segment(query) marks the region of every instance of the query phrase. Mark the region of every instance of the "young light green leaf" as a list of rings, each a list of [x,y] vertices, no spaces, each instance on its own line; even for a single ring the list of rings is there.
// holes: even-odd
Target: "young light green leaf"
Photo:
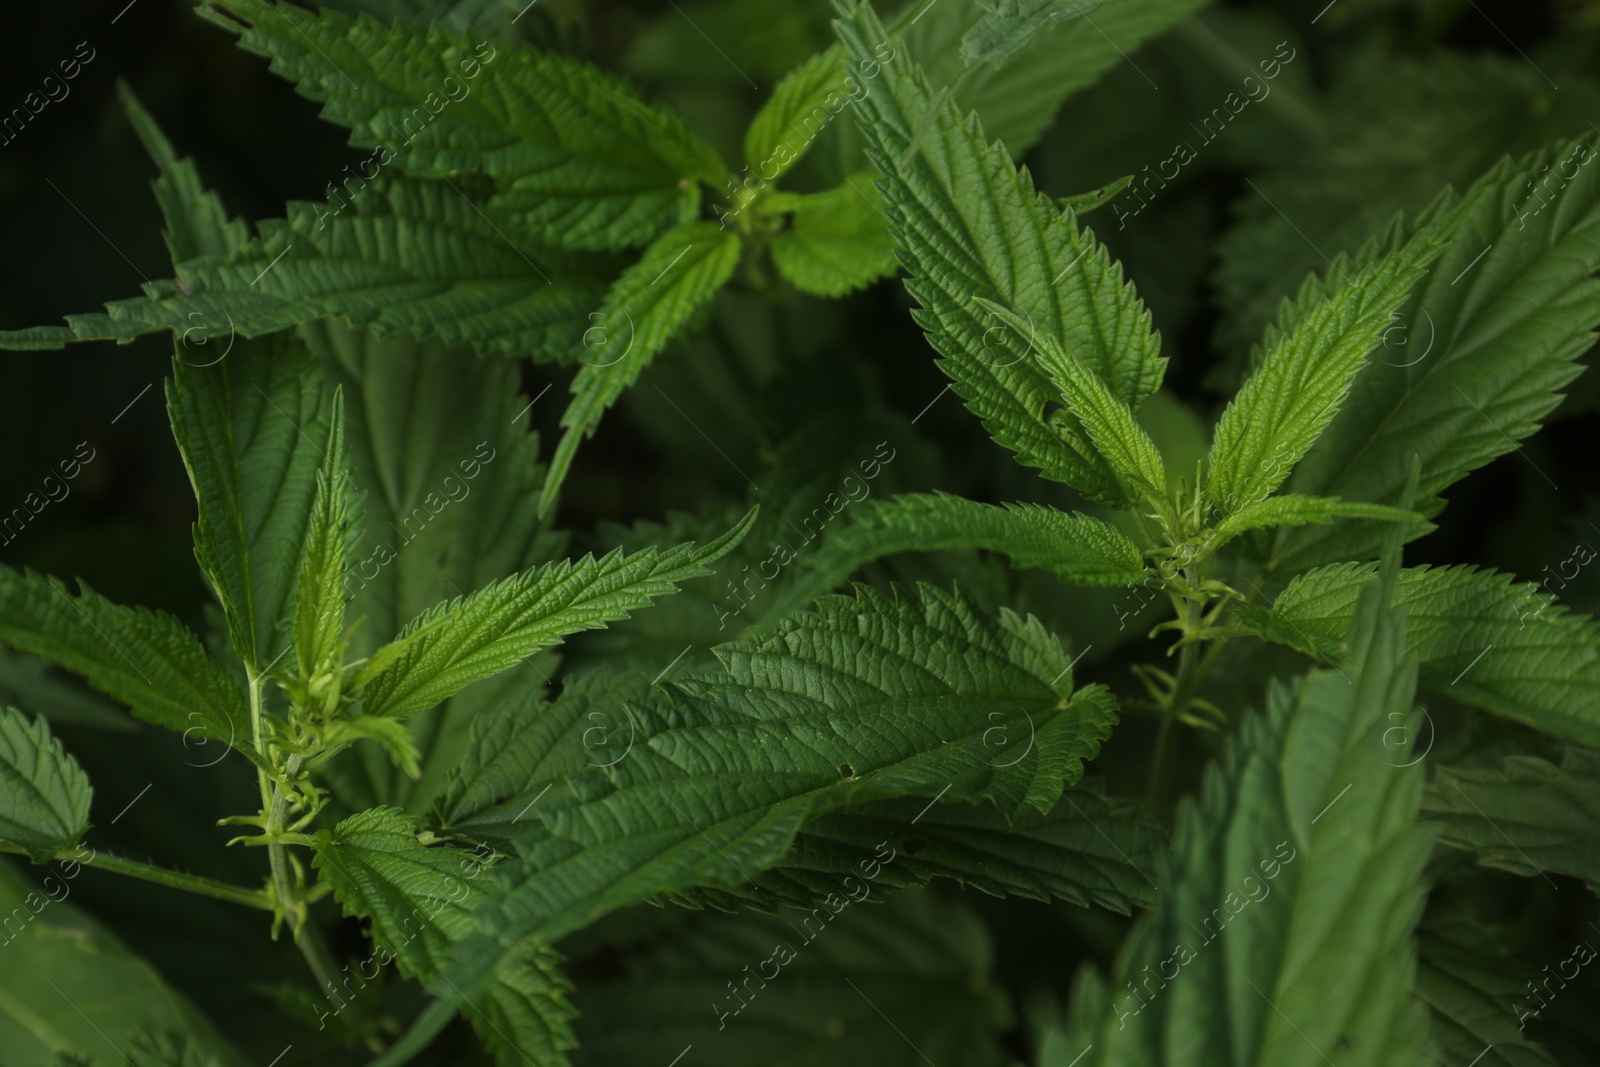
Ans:
[[[1600,259],[1600,168],[1593,167],[1596,145],[1592,139],[1558,143],[1519,161],[1504,160],[1469,191],[1467,208],[1451,232],[1451,246],[1418,288],[1418,302],[1401,323],[1406,345],[1387,347],[1357,381],[1349,403],[1307,457],[1291,484],[1295,492],[1396,504],[1414,453],[1421,457],[1419,510],[1431,517],[1445,506],[1437,494],[1470,472],[1515,448],[1560,401],[1563,387],[1582,371],[1577,359],[1591,348],[1600,316],[1600,287],[1589,265]],[[1276,539],[1271,558],[1289,572],[1369,553],[1382,532],[1362,523],[1354,529],[1286,531]]]
[[[1269,336],[1260,364],[1223,413],[1217,425],[1209,457],[1205,490],[1207,502],[1226,518],[1267,497],[1285,481],[1342,406],[1354,380],[1413,287],[1442,251],[1443,224],[1424,228],[1402,245],[1392,232],[1383,246],[1391,250],[1372,256],[1359,271],[1336,260],[1329,268],[1339,279],[1308,280],[1296,304],[1285,308],[1276,332]]]
[[[14,708],[0,709],[0,840],[22,848],[35,863],[47,863],[57,852],[75,845],[88,827],[92,788],[86,773],[51,734],[43,716],[30,720]]]
[[[1407,609],[1411,652],[1420,660],[1423,683],[1465,703],[1470,703],[1568,741],[1600,746],[1600,626],[1586,616],[1574,615],[1531,583],[1514,586],[1510,575],[1468,566],[1408,568],[1400,573],[1396,602]],[[1294,579],[1268,610],[1250,609],[1243,615],[1252,632],[1331,662],[1342,662],[1339,638],[1364,587],[1374,579],[1372,566],[1352,563],[1314,569]]]
[[[742,243],[738,234],[707,221],[686,223],[660,236],[642,257],[613,284],[600,311],[589,316],[593,324],[584,334],[584,365],[571,384],[573,397],[562,417],[564,432],[551,463],[540,498],[539,513],[545,514],[557,496],[581,440],[593,434],[605,412],[711,300],[731,276],[740,259]]]
[[[756,516],[754,510],[726,534],[698,550],[692,543],[660,551],[653,548],[626,556],[618,549],[602,558],[548,564],[444,604],[414,619],[392,643],[376,652],[352,684],[364,688],[364,714],[403,718],[431,708],[471,683],[503,671],[529,655],[579,631],[599,628],[676,591],[678,583],[710,573],[707,565],[731,550],[747,533]]]
[[[1440,827],[1440,840],[1445,844],[1475,852],[1483,865],[1530,877],[1546,871],[1583,878],[1594,892],[1600,893],[1600,769],[1600,754],[1569,746],[1559,767],[1533,755],[1508,757],[1502,769],[1441,768],[1423,803],[1424,815]]]
[[[772,237],[771,254],[778,271],[799,290],[825,297],[840,297],[894,272],[896,265],[894,243],[882,205],[882,198],[874,185],[875,173],[866,172],[847,178],[846,184],[825,192],[806,195],[778,194],[770,197],[764,209],[790,213],[789,226]]]
[[[288,218],[263,220],[258,226],[260,236],[240,251],[188,261],[180,266],[177,280],[147,283],[144,296],[113,302],[101,313],[68,316],[68,325],[0,332],[0,348],[54,349],[76,340],[114,340],[124,343],[144,334],[168,328],[187,340],[209,339],[211,353],[224,337],[256,337],[323,316],[340,316],[385,338],[400,334],[548,362],[570,361],[579,354],[585,314],[599,306],[617,263],[614,257],[553,252],[516,216],[490,213],[449,184],[399,179],[374,183],[351,212],[298,201],[288,204]],[[202,365],[218,358],[204,353],[191,361]]]
[[[726,174],[718,155],[672,112],[650,106],[622,79],[572,58],[527,47],[493,47],[435,23],[426,30],[398,18],[386,26],[369,17],[353,20],[339,13],[277,9],[263,0],[206,0],[200,14],[240,37],[241,46],[271,59],[274,71],[295,82],[302,94],[324,104],[322,117],[351,129],[351,145],[375,150],[355,174],[338,183],[342,191],[357,190],[391,162],[409,176],[449,180],[463,171],[487,175],[498,185],[492,204],[500,215],[515,214],[548,246],[599,249],[643,245],[668,226],[688,221],[699,209],[698,181],[719,185]]]
[[[1414,512],[1400,508],[1335,499],[1288,494],[1268,497],[1245,506],[1227,517],[1210,531],[1206,543],[1211,551],[1246,532],[1257,529],[1318,523],[1325,524],[1341,519],[1361,518],[1389,522],[1421,522],[1421,516]]]
[[[1422,910],[1430,834],[1414,822],[1424,778],[1421,765],[1397,766],[1380,735],[1410,717],[1417,667],[1406,658],[1404,613],[1392,607],[1393,578],[1366,588],[1346,639],[1352,650],[1342,673],[1318,670],[1290,685],[1272,684],[1266,715],[1250,716],[1220,762],[1208,767],[1200,801],[1184,806],[1154,913],[1136,928],[1118,960],[1110,987],[1090,969],[1078,977],[1069,1040],[1057,1043],[1049,1067],[1061,1067],[1077,1054],[1081,1067],[1177,1067],[1189,1064],[1306,1067],[1328,1063],[1409,1066],[1426,1061],[1426,1017],[1410,993],[1417,963],[1412,930]]]
[[[352,486],[344,460],[344,421],[342,392],[336,388],[313,496],[295,592],[293,614],[293,638],[300,684],[307,686],[307,700],[334,699],[326,708],[330,713],[336,708],[337,682],[343,667],[343,644],[346,596],[345,579],[357,533]],[[328,687],[333,692],[325,694],[320,687]]]
[[[817,54],[785,76],[747,128],[744,141],[744,154],[748,169],[763,181],[773,182],[801,159],[817,137],[847,105],[851,94],[860,92],[856,78],[847,79],[842,49],[831,47]],[[737,188],[731,205],[740,210],[748,198]]]
[[[1166,506],[1166,476],[1161,454],[1145,430],[1137,422],[1131,409],[1108,389],[1104,381],[1076,359],[1066,353],[1054,337],[1041,331],[1011,310],[979,296],[977,303],[995,316],[1020,338],[1025,338],[1028,350],[1025,359],[1035,351],[1070,412],[1095,450],[1116,475],[1124,500],[1160,509]]]
[[[717,649],[723,668],[677,682],[678,693],[630,708],[638,735],[629,755],[609,767],[589,769],[540,801],[540,819],[522,819],[516,842],[521,858],[499,866],[501,889],[477,913],[482,931],[463,945],[447,982],[434,989],[446,998],[428,1010],[382,1062],[397,1063],[452,1017],[457,996],[471,997],[506,946],[532,935],[547,943],[618,907],[700,885],[735,885],[779,861],[806,820],[849,802],[909,795],[954,801],[994,800],[1008,815],[1050,810],[1108,734],[1116,703],[1099,685],[1073,692],[1069,659],[1041,625],[1006,612],[997,619],[982,616],[967,599],[924,587],[920,601],[860,590],[857,598],[829,597],[766,637]],[[1034,743],[1020,754],[996,741],[1030,732]]]
[[[186,745],[197,746],[216,742],[220,748],[233,748],[254,762],[262,759],[245,740],[250,737],[249,711],[243,691],[231,676],[207,656],[198,638],[176,619],[164,613],[116,605],[83,586],[80,596],[70,596],[59,580],[0,566],[0,640],[20,651],[31,653],[84,677],[96,689],[127,705],[136,717],[184,735]]]
[[[538,524],[537,504],[544,477],[536,436],[527,431],[534,399],[520,393],[521,369],[511,361],[475,357],[471,352],[403,338],[383,341],[325,319],[303,325],[298,331],[322,362],[324,376],[344,390],[349,426],[346,440],[352,477],[362,496],[363,535],[345,579],[348,618],[363,620],[349,633],[349,656],[362,659],[395,637],[407,622],[435,605],[565,554],[565,537]],[[493,707],[502,683],[518,691],[537,691],[554,666],[543,652],[490,685],[478,686],[405,722],[419,749],[421,778],[414,780],[382,760],[362,758],[360,807],[387,804],[420,813],[432,802],[465,748],[468,727],[486,703]]]
[[[904,55],[882,68],[873,89],[856,105],[875,165],[886,175],[880,185],[909,276],[906,286],[922,307],[916,315],[958,391],[997,441],[1017,453],[1019,460],[1098,499],[1121,502],[1111,471],[1086,461],[1069,443],[1079,444],[1073,425],[1053,426],[1043,418],[1057,391],[1044,370],[1019,354],[1021,346],[974,313],[976,297],[992,300],[1021,316],[1036,332],[1059,340],[1065,350],[1103,381],[1113,397],[1132,407],[1158,387],[1165,366],[1146,310],[1107,253],[1070,215],[1036,192],[1029,177],[1014,166],[1002,148],[989,144],[980,126],[947,100],[935,111],[931,135],[902,172],[896,166],[934,97],[926,79]],[[861,3],[837,28],[849,56],[848,69],[858,73],[889,40],[870,6]]]
[[[194,532],[196,559],[225,612],[234,649],[250,670],[259,675],[287,649],[295,610],[294,591],[310,526],[318,472],[330,431],[324,391],[308,351],[291,336],[237,342],[230,356],[203,367],[189,364],[180,345],[168,391],[168,407],[173,431],[200,509]]]

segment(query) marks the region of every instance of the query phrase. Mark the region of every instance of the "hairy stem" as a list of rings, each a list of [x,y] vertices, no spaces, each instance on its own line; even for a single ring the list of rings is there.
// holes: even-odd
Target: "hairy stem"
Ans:
[[[325,990],[333,986],[338,969],[319,931],[313,922],[301,921],[306,899],[291,867],[286,844],[272,839],[283,833],[287,822],[288,800],[283,788],[300,773],[306,757],[296,754],[290,756],[282,778],[274,780],[263,770],[257,770],[262,802],[262,813],[266,818],[265,836],[269,838],[268,852],[273,894],[286,919],[293,937],[321,989]],[[263,734],[263,679],[248,668],[252,738],[258,752],[267,757]]]
[[[1214,657],[1202,655],[1202,646],[1197,642],[1184,645],[1180,653],[1179,665],[1172,690],[1162,705],[1162,720],[1152,757],[1144,809],[1146,816],[1157,816],[1163,811],[1177,755],[1180,730],[1179,716],[1186,711]],[[1192,632],[1200,615],[1200,605],[1189,599],[1183,601],[1183,631],[1186,636]]]
[[[146,881],[234,903],[270,911],[274,909],[274,902],[266,893],[200,876],[171,870],[101,852],[89,846],[90,859],[81,858],[86,845],[60,850],[52,857],[52,861],[68,861],[125,875]],[[0,843],[0,852],[22,854],[26,851],[8,843]]]

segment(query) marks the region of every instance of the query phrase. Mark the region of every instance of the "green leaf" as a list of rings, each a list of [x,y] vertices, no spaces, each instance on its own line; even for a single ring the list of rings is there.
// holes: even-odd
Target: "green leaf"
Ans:
[[[1139,548],[1115,528],[1098,519],[1078,513],[1070,514],[1035,504],[990,505],[943,493],[905,495],[885,503],[875,502],[850,524],[829,533],[823,545],[805,563],[805,572],[763,616],[776,620],[804,607],[812,598],[839,585],[859,568],[871,562],[899,553],[978,548],[1007,554],[1014,567],[1048,569],[1064,582],[1091,587],[1118,587],[1141,582],[1149,574]]]
[[[384,337],[402,334],[543,361],[568,361],[577,356],[586,314],[599,306],[615,265],[613,257],[550,252],[517,216],[491,215],[452,184],[384,179],[361,193],[358,210],[299,202],[288,204],[288,218],[261,221],[260,236],[245,248],[224,256],[209,255],[180,265],[177,280],[147,283],[144,296],[110,303],[106,314],[69,315],[67,326],[0,331],[0,348],[52,349],[74,340],[130,340],[145,333],[169,328],[187,338],[254,337],[322,316],[341,316]]]
[[[229,748],[250,737],[249,711],[243,690],[223,668],[207,656],[198,638],[175,618],[164,613],[116,605],[81,584],[80,596],[69,595],[60,580],[0,566],[0,639],[18,650],[36,655],[84,677],[95,688],[128,706],[136,717],[184,735],[186,744],[203,745],[214,740]],[[255,762],[262,760],[249,743],[241,743],[234,749]]]
[[[1294,476],[1293,491],[1387,504],[1397,503],[1414,453],[1422,457],[1417,510],[1431,517],[1445,506],[1438,494],[1471,471],[1512,450],[1560,403],[1563,388],[1582,370],[1576,359],[1591,348],[1600,318],[1600,287],[1591,266],[1600,256],[1600,169],[1593,165],[1595,144],[1592,140],[1559,143],[1514,163],[1504,160],[1472,188],[1464,214],[1451,231],[1451,246],[1418,288],[1418,303],[1404,316],[1405,345],[1384,348],[1358,381],[1348,404]],[[1271,558],[1290,572],[1367,553],[1382,532],[1369,528],[1285,532],[1276,539]],[[1535,197],[1529,183],[1542,178],[1552,188],[1571,171],[1572,179]],[[1527,475],[1544,480],[1541,471],[1529,466]]]
[[[16,709],[0,709],[0,840],[22,847],[36,864],[47,863],[57,852],[75,845],[88,827],[92,788],[86,773],[51,734],[43,716],[30,720]]]
[[[190,158],[179,159],[169,141],[126,82],[118,80],[117,91],[135,131],[160,172],[152,186],[166,224],[164,235],[172,262],[176,264],[203,256],[221,255],[241,249],[248,243],[248,232],[243,221],[229,217],[218,196],[204,187],[195,164]]]
[[[1423,784],[1422,766],[1397,767],[1380,734],[1410,714],[1417,668],[1406,659],[1404,614],[1389,606],[1393,578],[1366,589],[1347,638],[1352,650],[1343,674],[1318,670],[1291,684],[1272,683],[1265,715],[1250,716],[1220,762],[1208,767],[1200,800],[1184,805],[1155,911],[1136,928],[1119,957],[1110,986],[1087,968],[1075,991],[1070,1039],[1056,1044],[1052,1067],[1079,1055],[1084,1065],[1268,1064],[1291,1067],[1327,1064],[1410,1065],[1426,1062],[1426,1017],[1410,993],[1416,965],[1413,928],[1422,910],[1430,834],[1414,822]]]
[[[774,181],[801,159],[821,132],[842,111],[851,95],[860,91],[857,79],[847,80],[842,49],[831,47],[815,55],[784,77],[748,126],[744,140],[744,159],[757,178],[767,182]],[[732,199],[736,209],[742,209],[747,198],[737,191]],[[837,107],[829,103],[837,99]]]
[[[544,514],[555,500],[581,440],[593,434],[603,413],[636,381],[640,373],[675,339],[694,315],[710,303],[740,262],[741,237],[708,221],[686,223],[660,236],[611,288],[600,311],[589,316],[593,325],[584,333],[584,365],[571,384],[573,398],[561,419],[565,432],[553,458],[540,499],[539,513]]]
[[[825,192],[801,196],[779,194],[769,198],[765,209],[791,212],[788,227],[774,236],[770,247],[775,267],[799,290],[823,297],[840,297],[893,273],[896,267],[894,242],[871,171],[848,178],[846,184]]]
[[[1424,814],[1439,827],[1440,839],[1444,844],[1474,852],[1481,864],[1529,877],[1546,871],[1583,878],[1594,892],[1600,893],[1600,769],[1600,754],[1569,746],[1559,767],[1536,756],[1516,756],[1506,759],[1502,770],[1441,767],[1424,801]]]
[[[1100,7],[1104,0],[987,0],[977,6],[984,12],[962,39],[960,52],[963,63],[970,67],[985,64],[997,67],[1004,64],[1024,48],[1035,35],[1055,23],[1074,17],[1087,17],[1087,13]]]
[[[337,710],[337,681],[344,666],[343,643],[346,596],[345,580],[355,539],[354,492],[344,460],[344,421],[342,392],[336,388],[320,468],[316,471],[314,495],[309,515],[293,607],[293,637],[300,682],[306,686],[306,700],[326,699],[327,712]],[[321,687],[333,690],[326,694]]]
[[[126,1051],[128,1062],[134,1067],[223,1067],[223,1061],[210,1049],[175,1031],[146,1026],[136,1031]]]
[[[1225,518],[1265,498],[1283,484],[1344,403],[1353,381],[1415,284],[1442,250],[1441,239],[1451,216],[1441,211],[1445,222],[1424,228],[1402,245],[1392,236],[1383,244],[1393,250],[1369,254],[1365,265],[1347,272],[1341,260],[1329,267],[1338,280],[1308,280],[1296,304],[1285,307],[1276,329],[1268,334],[1260,364],[1218,420],[1208,461],[1205,498]]]
[[[1423,685],[1568,741],[1600,746],[1600,627],[1586,616],[1573,615],[1531,583],[1515,587],[1509,575],[1467,566],[1408,568],[1401,573],[1395,602],[1408,610],[1410,649],[1421,664]],[[1374,577],[1371,565],[1345,564],[1311,570],[1293,580],[1267,612],[1258,608],[1244,612],[1246,624],[1262,637],[1295,647],[1330,662],[1343,662],[1339,639],[1361,591]]]
[[[295,608],[294,591],[311,522],[318,472],[330,433],[324,389],[305,347],[288,336],[235,344],[235,352],[207,366],[191,366],[179,350],[168,392],[169,417],[200,509],[195,528],[195,555],[225,613],[234,649],[252,672],[260,676],[288,647]]]
[[[1123,914],[1154,903],[1157,856],[1165,849],[1167,833],[1160,824],[1140,818],[1138,802],[1104,795],[1102,784],[1094,780],[1067,791],[1051,813],[1028,812],[1010,823],[993,805],[929,805],[919,798],[880,802],[827,813],[807,824],[779,864],[755,877],[753,885],[698,889],[675,895],[678,899],[734,910],[746,904],[774,910],[779,904],[805,908],[815,906],[829,892],[858,890],[863,877],[884,890],[906,889],[938,878],[949,878],[994,896],[1098,906]],[[1020,751],[1026,731],[1012,731],[1011,744]],[[989,739],[1000,749],[998,733]]]
[[[403,338],[386,341],[319,319],[299,331],[322,361],[324,374],[345,393],[349,426],[346,442],[353,479],[362,496],[363,535],[345,579],[349,618],[362,620],[348,638],[352,657],[365,657],[396,636],[408,621],[440,603],[564,554],[564,536],[540,528],[536,508],[544,477],[536,436],[527,430],[539,398],[520,394],[521,369],[510,361],[475,357],[471,352]],[[475,686],[440,706],[405,721],[420,754],[421,779],[393,773],[386,761],[366,757],[340,790],[357,808],[389,803],[419,813],[431,803],[465,747],[468,727],[483,706],[495,703],[502,680],[512,688],[537,690],[554,667],[549,654],[543,652],[490,685]]]
[[[371,920],[370,935],[380,955],[395,959],[404,975],[431,982],[449,957],[450,945],[472,929],[472,911],[487,897],[489,879],[480,877],[496,860],[495,852],[426,844],[419,837],[419,820],[393,809],[373,809],[343,820],[334,830],[317,834],[315,866],[347,913]],[[567,1022],[575,1015],[565,998],[572,986],[558,971],[559,957],[547,947],[528,945],[513,949],[500,959],[483,996],[465,1013],[502,1067],[523,1063],[548,1063],[574,1044]]]
[[[21,872],[9,863],[0,862],[0,913],[9,918],[0,949],[7,963],[0,971],[0,1043],[7,1067],[52,1067],[57,1055],[71,1055],[93,1067],[128,1067],[122,1051],[145,1030],[153,1027],[183,1035],[200,1057],[235,1060],[226,1043],[185,997],[166,982],[153,965],[133,952],[69,898],[82,885],[74,881],[90,862],[62,860],[49,872]]]
[[[538,650],[555,645],[568,634],[601,627],[676,591],[678,583],[710,573],[707,566],[741,541],[754,519],[754,511],[726,534],[698,550],[691,542],[662,552],[653,548],[627,555],[617,550],[596,561],[593,556],[543,566],[442,605],[414,619],[391,644],[377,651],[352,684],[364,688],[364,714],[402,718],[432,707],[471,683],[498,673]]]
[[[1339,519],[1361,518],[1391,522],[1416,522],[1422,518],[1417,513],[1400,508],[1334,499],[1286,494],[1266,498],[1247,505],[1230,515],[1211,530],[1207,539],[1208,549],[1213,550],[1244,533],[1257,529],[1333,522]]]
[[[774,917],[700,915],[688,919],[669,941],[624,947],[624,976],[583,986],[577,1001],[583,1013],[578,1029],[585,1055],[610,1063],[666,1064],[687,1046],[712,1051],[720,1067],[806,1067],[826,1063],[872,1063],[891,1067],[927,1067],[921,1049],[937,1057],[938,1067],[998,1067],[1007,1061],[999,1037],[1012,1020],[1008,999],[992,977],[993,953],[984,923],[962,903],[918,891],[898,896],[887,905],[850,902],[842,893],[808,913],[787,910]]]
[[[721,184],[726,172],[717,155],[672,112],[649,106],[626,81],[572,58],[527,47],[495,47],[436,24],[424,29],[398,19],[386,26],[366,15],[356,21],[337,13],[275,8],[261,0],[208,0],[199,10],[205,18],[239,35],[242,46],[271,59],[274,71],[296,83],[302,94],[323,104],[322,117],[351,129],[351,145],[375,151],[341,187],[356,186],[391,163],[410,176],[448,180],[462,171],[486,175],[498,185],[492,205],[501,215],[514,214],[547,245],[601,250],[644,244],[668,226],[688,221],[699,209],[698,181]]]
[[[1400,212],[1412,215],[1425,209],[1446,186],[1466,189],[1510,154],[1514,159],[1585,131],[1600,101],[1600,84],[1578,71],[1567,73],[1558,92],[1535,67],[1510,52],[1443,48],[1366,56],[1332,74],[1328,95],[1315,102],[1321,135],[1267,156],[1230,211],[1240,220],[1221,236],[1215,286],[1223,318],[1216,334],[1222,351],[1243,356],[1309,272],[1325,270],[1328,256],[1355,251]],[[1381,357],[1396,365],[1407,363],[1428,347],[1430,332],[1425,318],[1406,316]],[[1131,3],[1104,6],[1094,18],[1103,27],[1117,13],[1145,6]],[[1464,253],[1454,271],[1440,274],[1446,284],[1491,240],[1487,237]],[[1535,208],[1559,187],[1559,176],[1541,196],[1529,200],[1524,209]],[[1509,213],[1492,220],[1495,231],[1515,218]],[[1452,338],[1441,331],[1434,355]]]
[[[1536,1004],[1528,995],[1527,977],[1541,973],[1531,962],[1515,957],[1504,944],[1503,931],[1484,923],[1462,906],[1443,908],[1431,903],[1420,931],[1416,994],[1428,1004],[1433,1024],[1430,1029],[1444,1061],[1471,1064],[1474,1057],[1481,1057],[1476,1067],[1554,1067],[1556,1060],[1525,1036],[1526,1012]]]
[[[1016,315],[1013,311],[980,297],[977,302],[1019,336],[1026,337],[1028,351],[1023,358],[1037,351],[1041,363],[1060,392],[1069,413],[1077,420],[1099,458],[1109,466],[1119,483],[1123,500],[1144,502],[1159,509],[1166,505],[1166,476],[1162,456],[1146,431],[1139,425],[1128,405],[1112,394],[1104,382],[1080,362],[1065,352],[1054,337],[1035,330],[1032,323]]]
[[[517,827],[549,789],[589,768],[614,765],[629,754],[637,740],[637,726],[626,704],[643,698],[651,686],[648,676],[637,672],[589,671],[566,677],[559,698],[549,703],[537,691],[489,707],[473,721],[468,744],[436,809],[441,827],[483,838],[512,839],[519,831]]]
[[[966,599],[924,587],[920,601],[888,598],[863,588],[856,598],[830,597],[762,639],[718,648],[722,669],[680,680],[672,697],[629,707],[638,733],[629,755],[610,767],[588,769],[542,799],[516,840],[521,858],[496,869],[501,890],[478,911],[481,933],[464,942],[443,996],[383,1058],[398,1063],[453,1015],[455,995],[471,996],[505,946],[533,935],[546,944],[616,908],[698,885],[734,885],[780,860],[805,820],[848,803],[903,796],[972,801],[992,799],[1008,814],[1050,810],[1109,732],[1116,704],[1101,686],[1073,692],[1069,659],[1039,623],[1007,613],[985,619]],[[997,740],[1029,730],[1035,743],[1018,757]]]
[[[856,105],[875,165],[886,175],[880,186],[908,275],[907,288],[921,307],[915,314],[957,390],[997,442],[1017,453],[1020,462],[1097,498],[1118,499],[1111,472],[1087,461],[1073,446],[1082,444],[1075,426],[1045,422],[1045,408],[1057,398],[1048,374],[979,314],[974,298],[988,299],[1011,309],[1039,333],[1059,340],[1065,351],[1099,377],[1115,398],[1132,408],[1159,386],[1164,367],[1146,309],[1103,247],[1018,171],[1002,148],[990,145],[979,125],[947,100],[934,113],[932,132],[903,172],[896,167],[933,96],[926,79],[905,60],[882,67],[873,90]],[[865,3],[837,27],[855,72],[888,42],[881,23]]]

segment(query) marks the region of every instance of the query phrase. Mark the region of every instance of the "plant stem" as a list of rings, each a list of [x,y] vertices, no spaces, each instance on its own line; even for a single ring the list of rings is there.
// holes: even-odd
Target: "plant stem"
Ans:
[[[1189,643],[1182,648],[1173,688],[1162,708],[1163,715],[1152,757],[1144,809],[1145,816],[1155,817],[1160,814],[1166,803],[1166,796],[1177,754],[1180,731],[1179,717],[1186,709],[1196,693],[1211,657],[1202,657],[1200,643]],[[1183,605],[1184,636],[1188,636],[1195,627],[1199,604],[1186,598]]]
[[[277,908],[281,908],[295,942],[323,991],[333,986],[338,970],[324,941],[314,923],[300,921],[305,900],[291,869],[286,844],[274,841],[268,845],[269,864]],[[264,770],[258,770],[258,780],[262,801],[262,814],[266,816],[265,834],[269,837],[282,833],[286,825],[288,801],[284,793],[285,782],[293,781],[300,771],[306,757],[296,754],[290,756],[282,779],[272,780]],[[264,680],[248,667],[252,737],[258,752],[264,756],[262,691]]]
[[[222,882],[202,876],[183,873],[104,853],[89,847],[93,858],[81,859],[84,846],[74,848],[60,850],[51,858],[55,861],[67,861],[118,873],[150,882],[246,906],[271,911],[275,909],[272,899],[264,892]],[[5,843],[0,843],[0,852],[23,854],[24,849]]]

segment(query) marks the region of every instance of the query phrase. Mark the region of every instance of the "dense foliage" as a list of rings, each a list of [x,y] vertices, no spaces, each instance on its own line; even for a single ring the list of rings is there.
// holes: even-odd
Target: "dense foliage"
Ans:
[[[168,266],[96,311],[36,327],[5,311],[16,427],[54,402],[38,368],[75,367],[95,403],[160,360],[165,420],[148,399],[133,423],[155,434],[193,558],[174,553],[174,527],[65,500],[132,470],[94,429],[34,470],[58,429],[15,451],[23,483],[0,526],[0,877],[0,1064],[226,1067],[236,1064],[934,1064],[938,1067],[1593,1063],[1600,872],[1600,650],[1595,400],[1583,373],[1600,319],[1599,19],[1584,5],[1526,13],[1506,30],[1485,11],[1339,0],[1318,11],[1185,0],[838,0],[779,8],[738,0],[650,8],[422,0],[206,0],[172,16],[266,93],[265,68],[313,106],[273,93],[294,145],[317,112],[348,146],[309,144],[293,189],[331,173],[316,195],[250,223],[232,213],[203,141],[185,156],[126,80],[102,140],[136,138],[152,167]],[[6,147],[42,130],[96,57],[89,41],[23,95]]]

